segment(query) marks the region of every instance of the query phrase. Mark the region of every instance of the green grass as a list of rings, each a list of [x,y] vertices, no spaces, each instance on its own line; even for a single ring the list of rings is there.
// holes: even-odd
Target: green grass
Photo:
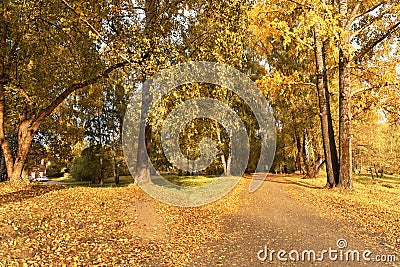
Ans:
[[[114,177],[109,177],[105,179],[103,185],[101,185],[97,183],[93,183],[90,181],[77,181],[74,179],[70,177],[61,177],[59,178],[50,178],[48,179],[52,181],[65,183],[65,185],[72,186],[96,187],[113,187],[117,186],[115,184]],[[124,187],[134,183],[133,177],[129,176],[120,176],[120,182],[118,186],[120,187]]]
[[[219,177],[215,175],[209,176],[205,176],[201,175],[197,176],[181,176],[169,174],[163,174],[163,177],[170,182],[176,185],[183,187],[199,187],[205,185],[214,181]]]
[[[176,185],[184,187],[199,187],[215,181],[219,176],[215,175],[205,176],[201,175],[197,176],[180,176],[172,174],[162,174],[165,179],[170,182]],[[71,186],[78,186],[101,187],[115,187],[114,177],[109,177],[105,179],[103,185],[96,183],[91,183],[91,181],[82,181],[84,182],[77,181],[70,177],[61,177],[59,178],[50,178],[51,181],[61,182]],[[117,186],[121,187],[128,186],[134,183],[134,179],[130,176],[120,176],[120,184]],[[152,179],[154,183],[163,183],[162,179],[157,176],[153,176]]]
[[[72,182],[70,183],[77,182],[71,177],[61,177],[55,178],[49,177],[49,180],[57,182],[63,182],[68,183]]]

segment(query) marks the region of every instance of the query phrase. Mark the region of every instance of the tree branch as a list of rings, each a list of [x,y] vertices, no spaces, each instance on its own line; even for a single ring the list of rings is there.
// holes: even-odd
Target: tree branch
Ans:
[[[360,7],[361,3],[361,1],[357,1],[354,8],[353,9],[349,17],[349,21],[348,19],[346,27],[347,28],[352,24],[356,17],[356,15]]]
[[[383,12],[377,16],[375,16],[367,23],[359,29],[354,32],[350,37],[351,40],[355,38],[358,35],[364,30],[370,26],[375,22],[380,19],[387,14],[389,13],[387,12]]]
[[[352,91],[351,94],[352,97],[357,94],[360,93],[367,91],[371,91],[371,90],[383,87],[392,86],[396,86],[400,85],[397,83],[393,83],[389,84],[387,83],[383,85],[375,85],[367,88],[363,88]]]
[[[32,106],[33,102],[29,96],[26,92],[22,87],[23,86],[17,85],[17,87],[19,90],[19,91],[25,98],[28,102],[29,105]]]
[[[290,2],[298,5],[308,9],[313,9],[313,7],[309,5],[295,1],[296,0],[286,0]]]
[[[352,61],[356,61],[362,58],[375,47],[387,38],[392,34],[397,31],[399,26],[400,26],[400,21],[399,21],[389,29],[389,30],[374,41],[368,46],[364,48],[350,60]]]
[[[80,89],[93,84],[100,80],[102,78],[108,78],[110,73],[115,70],[124,66],[128,65],[128,61],[124,61],[111,66],[104,71],[100,74],[92,78],[85,81],[79,83],[75,83],[66,89],[56,98],[41,112],[37,118],[32,124],[32,128],[37,128],[41,125],[39,124],[56,109],[70,94]]]
[[[355,15],[354,13],[354,17],[351,17],[353,22],[355,19],[356,21],[356,19],[365,15],[371,12],[387,2],[388,1],[380,2],[368,9],[362,13]]]

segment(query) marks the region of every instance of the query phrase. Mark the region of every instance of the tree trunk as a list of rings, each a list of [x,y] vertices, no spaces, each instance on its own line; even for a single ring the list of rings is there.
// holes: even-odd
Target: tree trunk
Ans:
[[[29,152],[30,146],[37,129],[32,129],[32,120],[25,120],[19,124],[21,125],[18,130],[18,148],[17,153],[15,159],[14,158],[9,144],[7,140],[3,139],[2,142],[2,147],[5,158],[7,169],[7,173],[10,183],[14,186],[21,186],[25,185],[29,183],[29,179],[27,175],[23,175],[24,166]],[[4,132],[0,134],[4,135]]]
[[[327,77],[325,61],[325,52],[324,45],[320,38],[320,25],[317,23],[314,28],[314,47],[316,67],[316,73],[317,79],[316,83],[318,94],[321,126],[322,132],[324,153],[326,164],[327,180],[326,187],[332,188],[339,182],[339,168],[337,152],[330,108],[330,103]]]
[[[226,171],[225,176],[231,176],[232,154],[231,150],[232,149],[228,148],[228,155],[226,159]]]
[[[150,131],[146,131],[146,119],[148,116],[151,103],[152,99],[151,93],[148,87],[143,87],[142,96],[141,116],[140,121],[140,129],[138,141],[138,147],[136,167],[136,182],[139,184],[146,184],[151,183],[150,166],[150,158],[147,153],[148,150],[150,152],[150,140],[151,135]],[[154,22],[157,11],[157,1],[153,0],[145,0],[145,30],[148,31],[148,34],[151,34],[151,29]],[[143,84],[146,80],[146,75],[144,72],[142,82]]]
[[[115,185],[119,185],[120,181],[119,176],[118,164],[116,162],[114,156],[113,158],[113,173],[115,184]]]
[[[100,185],[103,185],[104,183],[104,175],[105,173],[103,161],[102,154],[100,154],[99,162],[100,164],[99,182]]]
[[[137,161],[136,166],[136,182],[139,184],[147,184],[151,182],[150,171],[150,160],[147,152],[150,147],[149,131],[146,131],[146,119],[148,115],[150,107],[151,101],[151,95],[148,87],[144,86],[142,93],[142,102],[140,124],[140,129],[138,141]]]
[[[340,25],[344,32],[340,38],[339,51],[339,160],[340,164],[339,181],[338,186],[348,189],[352,189],[352,176],[351,143],[351,99],[350,76],[349,59],[350,53],[349,49],[350,43],[350,39],[349,35],[346,31],[347,29],[348,5],[347,0],[339,0]]]
[[[304,129],[302,147],[302,151],[304,171],[303,171],[305,175],[306,178],[314,178],[313,175],[314,175],[313,166],[313,162],[310,158],[310,151],[308,133]],[[284,173],[287,173],[286,168],[286,164],[284,169],[285,169]]]
[[[0,169],[0,182],[6,181],[7,179],[7,170],[5,160],[4,153],[1,154]]]
[[[303,152],[301,138],[297,131],[295,131],[295,138],[297,150],[296,163],[296,169],[298,172],[299,170],[301,174],[304,174],[304,167]]]
[[[321,155],[318,155],[318,158],[314,161],[313,168],[313,178],[317,177],[319,173],[321,168],[324,161],[322,159]]]

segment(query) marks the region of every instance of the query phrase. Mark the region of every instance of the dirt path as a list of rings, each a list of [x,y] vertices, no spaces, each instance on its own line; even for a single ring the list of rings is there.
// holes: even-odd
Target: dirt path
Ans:
[[[243,202],[238,213],[226,217],[224,221],[224,237],[217,242],[210,243],[198,254],[199,258],[193,261],[189,266],[312,266],[398,266],[392,263],[386,265],[378,262],[367,262],[362,259],[362,254],[366,249],[373,251],[371,258],[379,254],[394,254],[388,248],[379,244],[373,245],[356,236],[356,231],[349,233],[345,231],[343,226],[349,224],[343,221],[326,219],[319,216],[317,210],[312,208],[303,206],[300,202],[293,199],[285,192],[284,187],[294,185],[284,185],[273,178],[268,178],[258,191],[252,194],[243,191]],[[307,250],[315,250],[317,260],[320,256],[322,250],[329,249],[343,251],[343,260],[330,260],[328,252],[324,253],[324,260],[312,262],[308,260],[308,253],[304,254],[306,260],[302,261],[302,251]],[[272,262],[269,257],[272,250],[284,250],[288,253],[293,249],[299,252],[299,261],[291,261],[288,254],[282,256],[289,261],[279,261],[275,251]],[[360,262],[345,261],[347,250],[360,250]],[[337,243],[339,239],[346,239],[348,246],[339,250]],[[261,250],[259,254],[261,258],[265,257],[265,246],[267,246],[268,255],[265,261],[259,260],[257,254]],[[341,255],[332,251],[332,257]],[[400,261],[397,255],[397,265]],[[295,251],[291,256],[296,257]]]

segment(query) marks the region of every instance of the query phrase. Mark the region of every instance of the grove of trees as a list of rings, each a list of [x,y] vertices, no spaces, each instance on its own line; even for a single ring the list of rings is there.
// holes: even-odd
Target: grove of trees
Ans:
[[[276,158],[271,170],[280,171],[300,171],[307,177],[315,177],[324,165],[327,175],[327,187],[352,188],[352,173],[362,171],[399,173],[400,143],[400,91],[398,87],[399,71],[400,4],[396,1],[322,0],[313,1],[305,0],[263,1],[241,0],[212,1],[208,0],[96,0],[81,1],[75,0],[40,1],[5,0],[1,2],[0,29],[0,142],[1,148],[0,175],[15,185],[27,184],[28,179],[23,170],[29,167],[30,151],[39,151],[52,162],[67,167],[77,179],[92,180],[101,184],[106,176],[113,176],[118,185],[120,172],[127,172],[123,158],[121,137],[123,120],[130,99],[135,98],[141,103],[141,113],[150,113],[149,120],[140,122],[144,147],[138,147],[138,154],[148,152],[153,164],[163,171],[174,171],[163,156],[158,129],[162,120],[178,102],[195,97],[212,97],[224,102],[237,112],[246,123],[252,149],[248,170],[253,172],[260,152],[255,121],[248,108],[236,95],[221,87],[199,84],[181,86],[163,98],[164,102],[156,106],[156,110],[150,110],[151,94],[141,88],[142,83],[160,70],[186,61],[210,61],[223,63],[235,67],[255,81],[273,107],[278,135]],[[207,136],[219,144],[218,158],[208,171],[231,175],[230,149],[227,145],[227,132],[211,120],[196,120],[183,130],[180,147],[192,159],[197,157],[199,140]],[[150,161],[146,158],[138,155],[135,180],[139,183],[150,183]]]

